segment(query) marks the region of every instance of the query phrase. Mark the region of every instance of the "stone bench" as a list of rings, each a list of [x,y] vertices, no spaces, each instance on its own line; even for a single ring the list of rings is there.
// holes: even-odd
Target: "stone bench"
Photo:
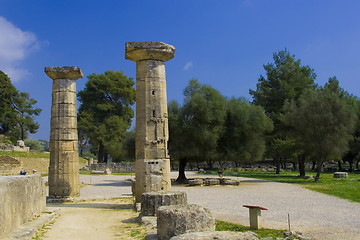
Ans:
[[[334,172],[333,177],[334,178],[340,178],[347,179],[348,177],[348,173],[346,172]]]
[[[183,205],[163,206],[158,208],[157,213],[157,233],[159,240],[169,240],[171,237],[180,235],[186,233],[192,232],[215,231],[215,219],[209,210],[205,208],[195,204],[191,204],[189,205]]]

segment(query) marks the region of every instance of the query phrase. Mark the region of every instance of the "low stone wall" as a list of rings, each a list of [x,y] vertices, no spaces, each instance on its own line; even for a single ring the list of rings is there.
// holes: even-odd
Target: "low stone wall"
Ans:
[[[112,173],[133,173],[135,172],[134,163],[132,162],[120,162],[116,163],[101,163],[91,164],[90,169],[90,170],[101,171],[105,171],[106,169],[110,169]]]
[[[0,176],[0,181],[0,239],[9,234],[21,225],[30,220],[44,211],[46,206],[46,200],[45,185],[40,175],[27,175],[23,176]]]
[[[0,156],[0,176],[14,175],[18,175],[19,173],[22,169],[22,161],[13,157],[9,156]]]

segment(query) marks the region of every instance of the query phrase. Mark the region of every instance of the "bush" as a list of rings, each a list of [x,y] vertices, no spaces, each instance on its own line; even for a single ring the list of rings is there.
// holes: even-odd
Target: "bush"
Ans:
[[[43,145],[41,145],[40,141],[28,138],[24,141],[25,145],[26,146],[30,148],[30,150],[35,151],[44,151],[45,149]]]

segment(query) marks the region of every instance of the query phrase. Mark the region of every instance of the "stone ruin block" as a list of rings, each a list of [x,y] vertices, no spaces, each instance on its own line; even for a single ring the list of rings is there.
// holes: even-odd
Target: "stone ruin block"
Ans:
[[[211,178],[205,178],[204,181],[205,185],[220,185],[220,181],[219,179]]]
[[[162,206],[179,205],[183,205],[187,204],[187,196],[185,192],[175,191],[160,191],[158,192],[150,192],[144,193],[142,194],[141,209],[141,215],[144,216],[156,216],[157,214],[157,209]]]
[[[215,230],[215,219],[209,210],[205,208],[195,204],[188,205],[183,205],[163,206],[158,208],[157,215],[157,232],[159,240],[170,240],[173,236],[177,236],[186,233],[194,232],[213,231]]]
[[[228,179],[221,179],[220,181],[221,185],[228,185],[237,186],[241,183],[239,181]]]
[[[247,232],[241,232],[221,231],[208,231],[206,232],[202,232],[188,233],[177,236],[172,237],[170,240],[208,240],[212,239],[221,240],[257,240],[259,239],[255,233],[249,231]]]
[[[348,173],[346,172],[334,172],[333,177],[334,178],[340,178],[347,179],[348,177]]]
[[[192,179],[188,181],[189,186],[200,186],[204,184],[204,180],[202,179]]]

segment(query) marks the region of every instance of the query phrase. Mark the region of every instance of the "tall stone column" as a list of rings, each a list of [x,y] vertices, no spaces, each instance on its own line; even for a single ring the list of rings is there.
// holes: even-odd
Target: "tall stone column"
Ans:
[[[83,77],[81,70],[77,67],[45,67],[45,73],[53,80],[52,91],[52,98],[51,119],[50,126],[51,130],[50,135],[50,150],[49,183],[49,198],[62,199],[80,196],[78,148],[77,120],[76,97],[76,80]]]
[[[166,89],[165,67],[164,62],[174,58],[175,49],[173,46],[159,42],[126,42],[126,59],[136,62],[136,132],[135,137],[136,141],[135,145],[136,151],[135,174],[136,172],[135,193],[136,203],[141,203],[141,194],[145,192],[149,192],[165,190],[167,191],[171,189],[170,170],[170,162],[167,145],[168,143],[168,119]]]

